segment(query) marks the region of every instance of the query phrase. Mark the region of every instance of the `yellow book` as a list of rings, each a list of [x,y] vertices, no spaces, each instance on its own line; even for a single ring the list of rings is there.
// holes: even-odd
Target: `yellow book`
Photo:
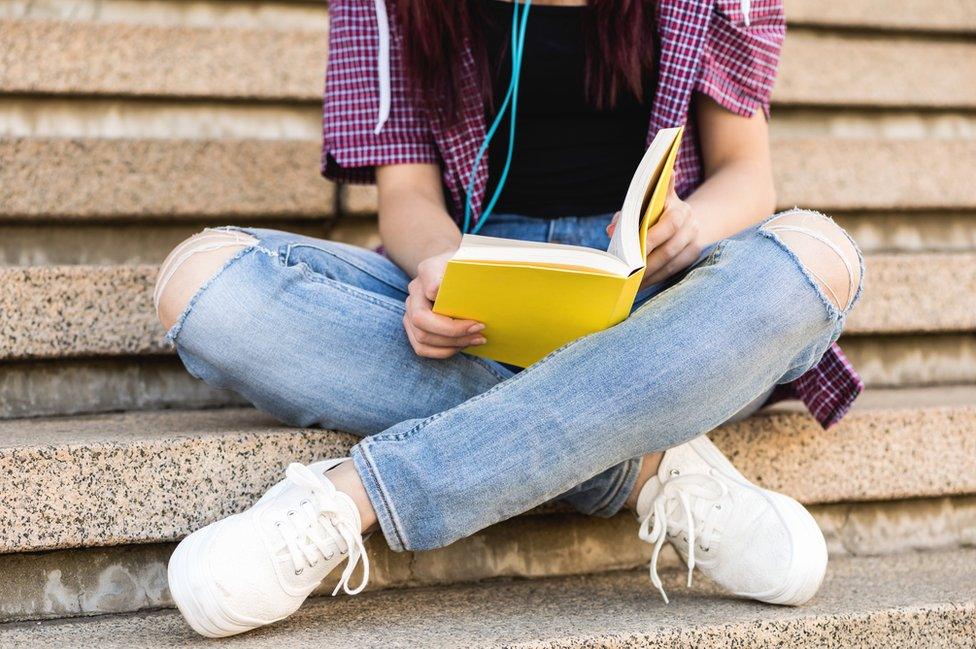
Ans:
[[[485,345],[465,349],[467,353],[525,367],[568,342],[615,325],[628,316],[644,274],[647,231],[663,211],[683,130],[683,126],[659,131],[640,162],[630,184],[608,251],[576,246],[522,241],[465,234],[458,250],[448,264],[433,310],[440,314],[484,323]]]

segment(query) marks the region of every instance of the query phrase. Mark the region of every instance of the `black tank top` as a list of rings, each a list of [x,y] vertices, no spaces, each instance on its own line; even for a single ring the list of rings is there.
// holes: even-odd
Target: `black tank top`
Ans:
[[[511,213],[544,218],[592,215],[616,211],[621,207],[630,179],[644,152],[650,112],[650,96],[638,101],[631,93],[622,93],[613,110],[597,110],[585,99],[584,74],[583,6],[532,5],[527,26],[520,82],[514,152],[508,179],[493,213]],[[513,4],[499,0],[480,0],[486,4],[485,39],[492,79],[495,111],[501,106],[511,77],[511,27]],[[485,206],[493,193],[503,168],[508,147],[508,116],[501,123],[489,147],[489,180]],[[489,126],[495,116],[489,109],[486,119]]]

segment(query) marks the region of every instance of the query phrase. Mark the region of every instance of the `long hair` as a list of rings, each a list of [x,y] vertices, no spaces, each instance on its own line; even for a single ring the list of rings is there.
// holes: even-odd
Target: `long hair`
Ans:
[[[481,27],[487,19],[483,3],[501,0],[397,0],[397,14],[404,32],[404,57],[407,74],[414,90],[450,122],[458,118],[461,103],[462,83],[459,64],[463,50],[470,46],[477,66],[479,86],[485,105],[493,105],[490,71],[493,62],[489,62]],[[654,64],[654,0],[588,0],[584,13],[583,26],[586,63],[584,75],[586,96],[589,102],[598,109],[613,108],[625,91],[641,99],[650,80]]]

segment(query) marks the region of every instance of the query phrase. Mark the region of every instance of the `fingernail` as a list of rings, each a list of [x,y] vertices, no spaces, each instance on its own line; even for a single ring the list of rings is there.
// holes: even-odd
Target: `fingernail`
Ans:
[[[468,333],[472,333],[470,334],[476,333],[481,331],[485,328],[484,324],[479,323],[474,325],[473,325],[468,329]]]
[[[483,337],[477,337],[479,338],[475,338],[472,342],[473,343],[471,344],[476,346],[485,344],[488,341]]]

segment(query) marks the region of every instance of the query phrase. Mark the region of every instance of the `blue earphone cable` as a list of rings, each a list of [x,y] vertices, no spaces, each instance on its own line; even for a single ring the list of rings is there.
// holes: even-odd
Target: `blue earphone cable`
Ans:
[[[483,211],[471,234],[476,234],[488,219],[500,196],[510,170],[514,146],[519,80],[529,11],[532,0],[524,0],[524,10],[520,13],[520,3],[516,0],[513,4],[512,41],[512,77],[504,100],[480,147],[471,171],[470,178],[466,191],[464,220],[462,232],[469,233],[472,212],[471,197],[478,167],[507,110],[511,106],[510,115],[509,144],[505,164],[492,197]]]

